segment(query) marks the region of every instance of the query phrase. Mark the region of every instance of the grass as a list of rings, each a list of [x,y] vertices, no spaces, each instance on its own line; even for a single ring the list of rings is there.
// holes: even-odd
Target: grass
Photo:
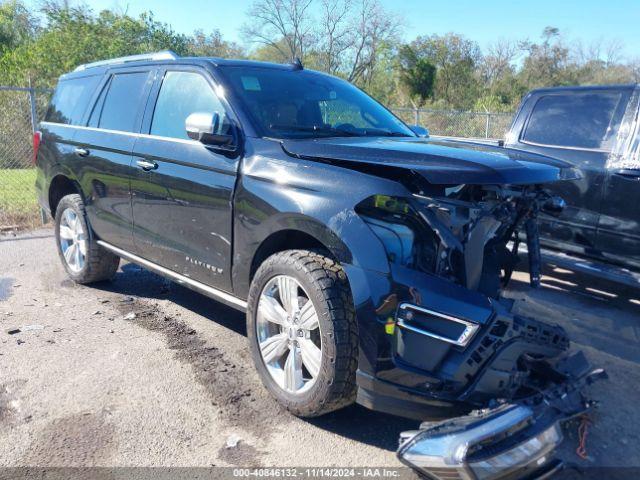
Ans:
[[[35,169],[0,169],[0,227],[7,226],[21,226],[34,225],[39,217],[38,202],[37,204],[35,185],[36,173]]]

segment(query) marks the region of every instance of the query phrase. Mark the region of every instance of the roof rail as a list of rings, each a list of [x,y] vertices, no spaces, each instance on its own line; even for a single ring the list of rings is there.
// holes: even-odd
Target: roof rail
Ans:
[[[177,54],[170,50],[164,50],[164,51],[126,56],[109,59],[80,65],[73,71],[80,71],[91,68],[109,65],[122,64],[131,62],[142,61],[174,60],[179,58]]]

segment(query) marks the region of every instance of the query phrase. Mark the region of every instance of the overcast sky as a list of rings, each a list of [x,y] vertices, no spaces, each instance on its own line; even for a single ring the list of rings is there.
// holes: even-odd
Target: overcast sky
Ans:
[[[499,37],[510,39],[538,39],[545,26],[556,26],[570,39],[580,39],[588,43],[599,40],[620,40],[625,44],[625,56],[640,57],[640,0],[536,0],[530,1],[484,0],[435,1],[431,0],[380,0],[388,10],[401,16],[405,22],[404,37],[407,41],[418,35],[455,31],[479,42],[482,48]],[[248,20],[245,14],[253,0],[90,0],[82,2],[92,6],[96,11],[107,8],[116,8],[134,15],[149,10],[153,11],[157,20],[171,24],[176,31],[189,34],[195,29],[210,30],[219,29],[227,40],[241,41],[239,33],[240,26]],[[27,0],[30,5],[37,5],[39,0]]]

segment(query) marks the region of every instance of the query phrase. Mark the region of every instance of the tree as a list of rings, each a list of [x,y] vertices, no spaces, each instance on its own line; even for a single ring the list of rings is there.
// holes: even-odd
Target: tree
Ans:
[[[399,19],[385,10],[378,0],[358,0],[354,20],[355,29],[351,43],[350,54],[350,67],[348,71],[347,79],[352,82],[360,82],[366,85],[373,77],[379,56],[380,51],[389,45],[396,42],[401,23]]]
[[[408,44],[400,48],[399,55],[400,82],[406,89],[410,99],[415,106],[419,107],[423,105],[428,99],[433,97],[436,72],[436,68],[427,58],[419,58],[415,51]]]
[[[0,52],[14,48],[33,39],[36,35],[40,27],[37,19],[33,13],[20,1],[15,0],[0,4]]]
[[[49,2],[43,4],[41,11],[45,19],[45,26],[40,29],[35,37],[5,52],[0,59],[0,82],[17,85],[25,85],[30,82],[37,86],[53,86],[60,75],[75,68],[79,64],[120,56],[169,49],[181,55],[188,54],[189,41],[187,36],[175,33],[168,25],[156,21],[151,13],[146,13],[136,18],[106,10],[95,15],[91,9],[85,6],[72,7],[65,3]]]
[[[310,0],[256,0],[247,13],[253,23],[243,25],[243,36],[247,41],[263,46],[253,53],[259,58],[283,62],[298,57],[306,64],[333,74],[342,76],[355,83],[365,85],[371,82],[382,51],[397,42],[397,34],[400,24],[399,19],[385,10],[378,0],[323,0],[318,8],[314,9]]]
[[[562,38],[558,29],[554,27],[545,27],[542,36],[542,42],[534,43],[527,41],[522,42],[521,48],[527,52],[520,75],[523,82],[529,89],[546,86],[568,85],[575,83],[575,72],[570,67],[570,54],[569,49]]]
[[[353,43],[353,36],[350,27],[350,23],[353,6],[353,0],[322,0],[318,36],[319,43],[316,47],[317,67],[325,72],[336,75],[344,68],[344,57]]]
[[[436,67],[435,99],[441,99],[447,104],[455,108],[469,108],[477,97],[480,86],[478,76],[476,75],[478,66],[482,57],[480,49],[476,42],[469,40],[458,34],[450,33],[442,36],[438,35],[419,37],[409,44],[419,58],[423,58]]]
[[[489,87],[496,83],[502,78],[506,76],[512,76],[516,72],[515,62],[520,54],[520,49],[516,43],[505,39],[500,39],[490,44],[481,60],[480,69],[482,74],[483,80]]]
[[[287,61],[297,58],[303,58],[307,47],[311,44],[312,26],[310,11],[312,0],[260,0],[253,3],[247,14],[251,21],[242,27],[243,36],[251,42],[262,44],[269,47],[279,54],[281,61]]]
[[[206,35],[202,30],[196,30],[189,40],[187,48],[190,55],[195,56],[215,57],[226,58],[243,58],[247,55],[242,47],[234,42],[229,42],[224,40],[220,31],[217,29]]]

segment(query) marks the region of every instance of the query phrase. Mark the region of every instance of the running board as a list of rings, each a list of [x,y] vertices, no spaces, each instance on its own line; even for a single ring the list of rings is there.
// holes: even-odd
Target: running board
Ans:
[[[222,302],[241,311],[246,311],[247,307],[247,302],[229,293],[214,288],[152,262],[136,255],[121,249],[99,239],[97,243],[106,249],[127,260],[139,265],[165,277],[169,278],[177,283],[197,291],[209,297]]]
[[[580,273],[595,276],[599,278],[636,288],[640,288],[640,274],[625,268],[600,262],[547,249],[541,249],[542,262],[545,264],[550,264]],[[519,252],[523,253],[527,252],[526,245],[520,244]]]

